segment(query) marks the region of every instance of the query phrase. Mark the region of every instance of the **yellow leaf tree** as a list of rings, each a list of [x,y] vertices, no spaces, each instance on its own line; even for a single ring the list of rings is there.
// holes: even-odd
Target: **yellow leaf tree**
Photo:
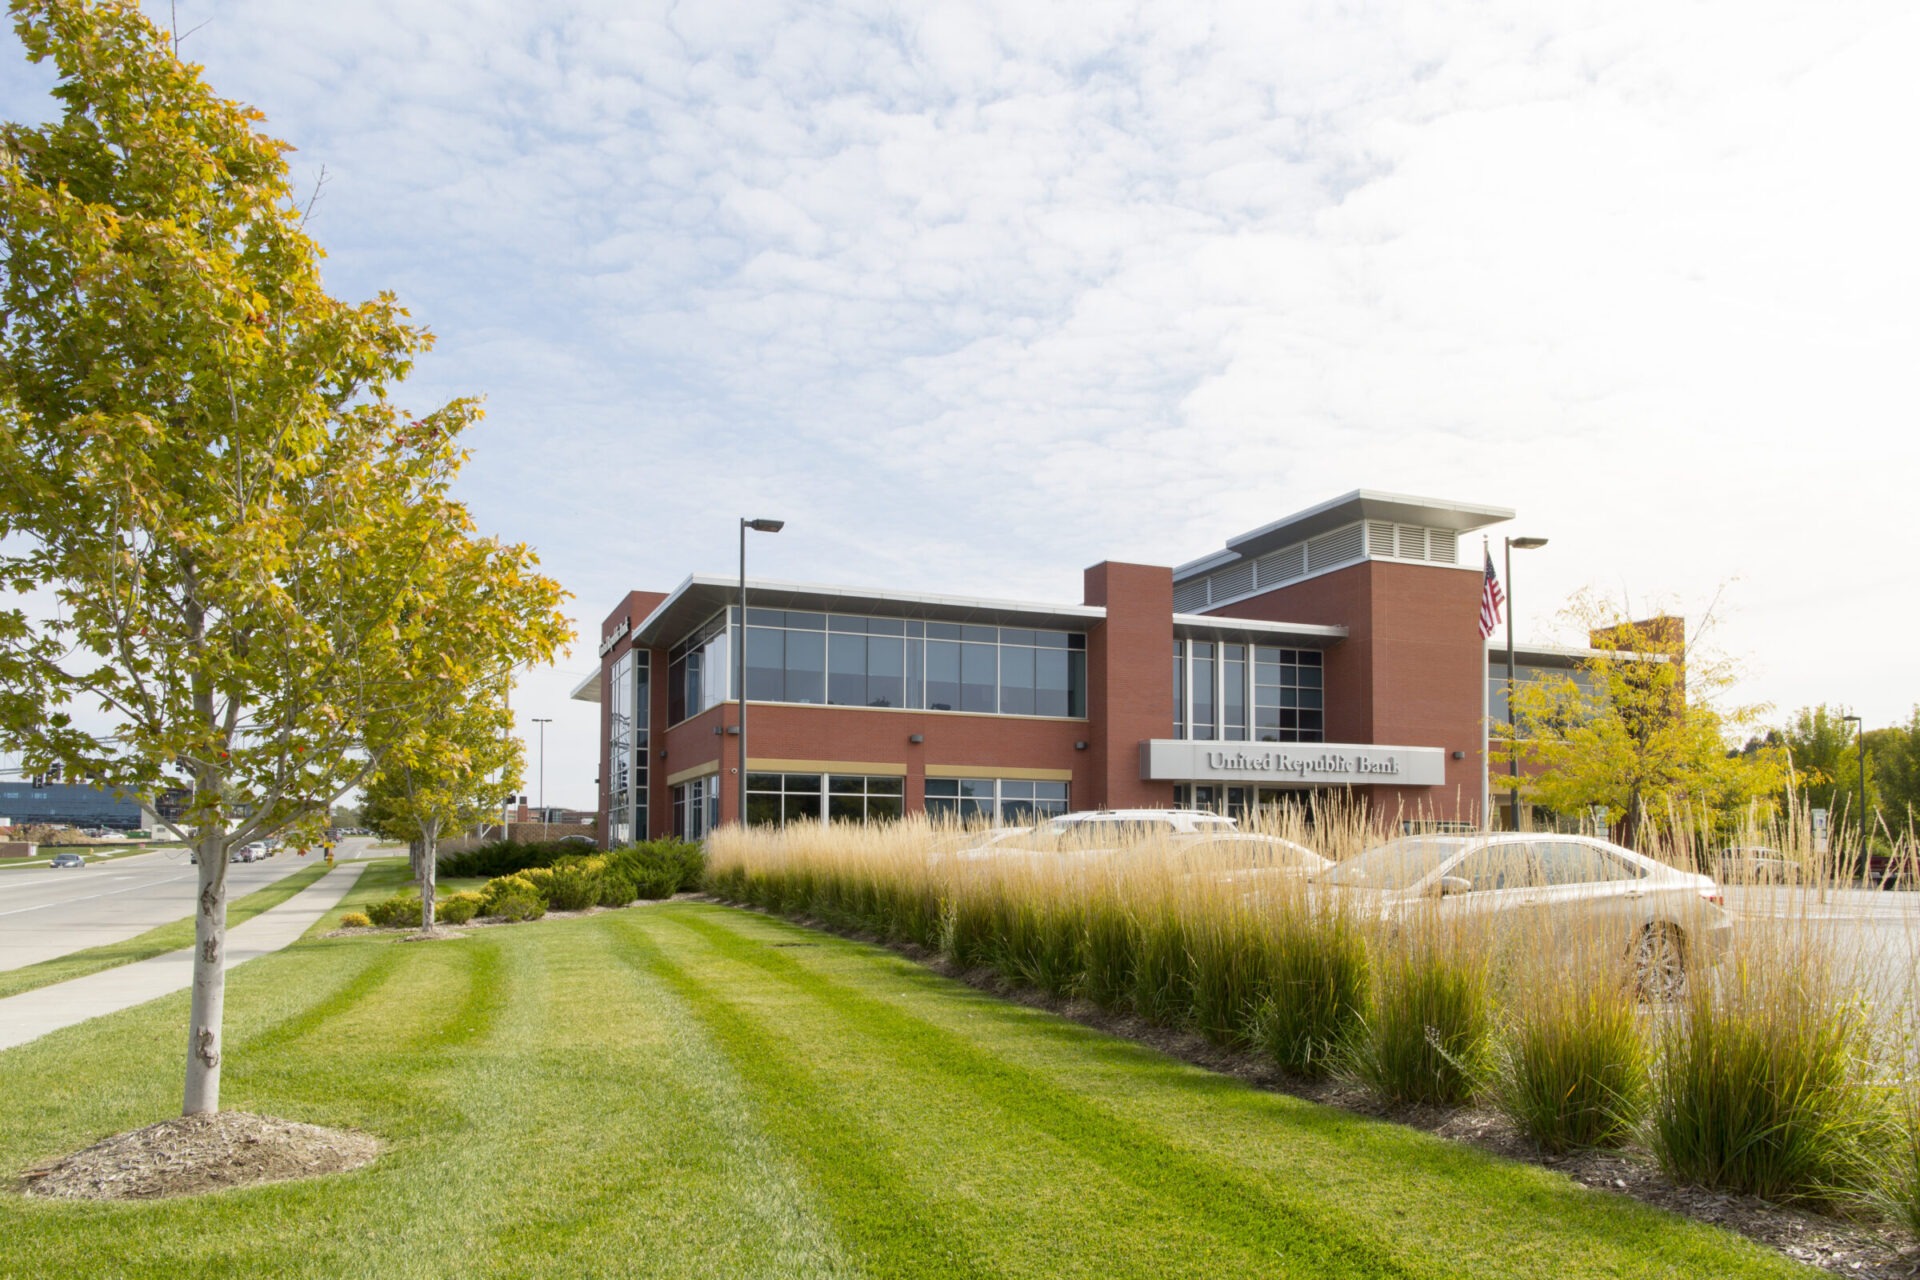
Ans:
[[[452,636],[446,585],[429,571],[469,534],[448,489],[464,457],[458,439],[480,410],[464,398],[415,418],[390,398],[430,339],[388,295],[353,304],[328,295],[287,176],[284,144],[258,131],[259,112],[217,96],[134,5],[117,0],[12,0],[13,23],[29,59],[56,67],[58,114],[42,126],[0,125],[0,581],[32,604],[0,609],[0,744],[77,777],[138,794],[185,784],[193,799],[181,822],[199,851],[195,957],[183,1107],[188,1114],[218,1110],[223,1027],[227,850],[322,810],[369,775],[381,750],[435,715]],[[551,609],[560,592],[516,549],[490,588],[544,619],[531,646],[511,647],[500,660],[538,655],[565,630]]]

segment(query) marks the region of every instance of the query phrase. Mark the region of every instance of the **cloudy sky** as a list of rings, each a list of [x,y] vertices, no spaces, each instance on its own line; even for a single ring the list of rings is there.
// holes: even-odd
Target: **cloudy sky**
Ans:
[[[464,491],[484,528],[537,546],[590,636],[624,591],[732,569],[737,515],[779,515],[788,529],[753,546],[755,576],[1077,602],[1083,566],[1106,558],[1177,564],[1278,516],[1360,487],[1507,505],[1549,548],[1526,555],[1516,588],[1522,637],[1570,639],[1553,615],[1582,586],[1696,616],[1719,593],[1719,645],[1745,663],[1748,701],[1845,703],[1886,724],[1920,701],[1915,577],[1920,266],[1911,131],[1920,114],[1920,9],[1907,2],[1438,4],[831,5],[177,0],[183,48],[220,92],[263,108],[308,191],[336,294],[392,289],[441,339],[408,391],[417,408],[466,392],[488,397]],[[515,695],[521,716],[549,715],[545,778],[551,803],[591,804],[595,713],[564,694],[595,662],[591,638]],[[10,36],[0,62],[0,111],[17,120],[47,114],[45,70],[25,67]]]

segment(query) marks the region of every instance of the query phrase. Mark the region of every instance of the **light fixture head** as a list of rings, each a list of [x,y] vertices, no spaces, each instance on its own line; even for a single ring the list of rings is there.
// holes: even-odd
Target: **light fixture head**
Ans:
[[[1543,537],[1524,536],[1507,538],[1506,542],[1508,546],[1519,549],[1535,549],[1543,547],[1548,544],[1548,539]]]
[[[908,741],[912,744],[922,744],[924,741],[924,735],[919,733],[910,734]]]
[[[779,532],[784,526],[784,520],[765,518],[743,519],[742,523],[745,527],[759,532],[774,533]]]

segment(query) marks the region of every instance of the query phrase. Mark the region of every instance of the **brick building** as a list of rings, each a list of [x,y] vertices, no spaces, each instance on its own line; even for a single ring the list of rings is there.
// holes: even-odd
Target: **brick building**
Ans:
[[[600,829],[609,842],[668,834],[695,836],[744,814],[750,822],[883,818],[920,810],[1003,821],[1073,809],[1191,805],[1237,811],[1343,791],[1387,812],[1471,822],[1480,814],[1489,650],[1477,629],[1483,560],[1465,535],[1513,517],[1503,508],[1357,491],[1231,539],[1222,550],[1176,567],[1104,562],[1087,569],[1079,603],[1032,603],[748,580],[746,623],[747,768],[741,769],[736,701],[737,578],[692,576],[671,592],[632,591],[601,625],[601,669],[573,694],[601,705]],[[1519,655],[1529,667],[1569,667],[1582,651],[1529,648]]]

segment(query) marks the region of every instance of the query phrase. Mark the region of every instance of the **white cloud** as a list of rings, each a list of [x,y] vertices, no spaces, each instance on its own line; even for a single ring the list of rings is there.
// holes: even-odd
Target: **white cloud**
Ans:
[[[303,4],[192,0],[182,26],[212,19],[186,46],[222,92],[262,105],[306,180],[329,171],[314,223],[339,292],[394,288],[442,338],[412,388],[422,401],[479,390],[490,398],[468,491],[485,525],[539,545],[590,627],[625,591],[728,565],[734,515],[764,509],[791,522],[754,552],[766,574],[1073,599],[1082,565],[1107,556],[1177,563],[1279,514],[1361,485],[1506,503],[1552,540],[1515,587],[1526,620],[1586,582],[1701,600],[1739,574],[1729,645],[1755,654],[1756,694],[1786,705],[1840,699],[1886,721],[1917,699],[1902,641],[1920,622],[1899,554],[1914,467],[1912,364],[1920,272],[1904,124],[1920,115],[1911,64],[1920,17],[1900,3],[1464,5],[719,5]],[[548,736],[550,797],[586,801],[596,732],[576,703]],[[43,112],[23,76],[0,92],[10,116]],[[557,677],[527,696],[551,712]]]

